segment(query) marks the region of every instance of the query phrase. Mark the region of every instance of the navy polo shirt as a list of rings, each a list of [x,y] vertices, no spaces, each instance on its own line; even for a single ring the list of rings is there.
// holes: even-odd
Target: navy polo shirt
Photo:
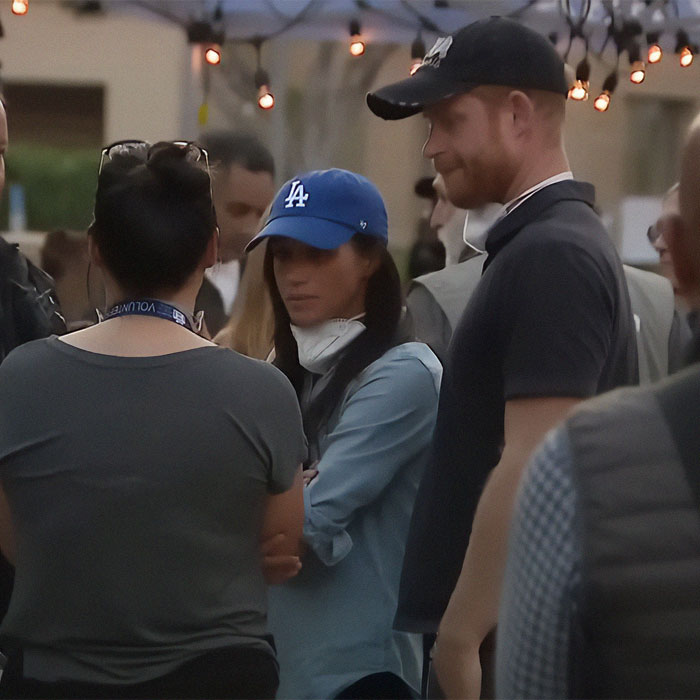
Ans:
[[[635,327],[621,261],[594,207],[594,189],[590,184],[569,180],[552,184],[536,192],[490,230],[486,245],[488,255],[482,276],[453,335],[443,375],[432,462],[422,478],[410,527],[395,626],[399,629],[427,633],[436,631],[461,570],[476,507],[488,474],[500,459],[504,438],[504,413],[507,400],[530,397],[589,397],[638,380]]]

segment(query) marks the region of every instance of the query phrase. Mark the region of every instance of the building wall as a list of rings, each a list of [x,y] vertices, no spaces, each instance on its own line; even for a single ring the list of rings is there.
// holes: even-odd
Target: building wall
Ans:
[[[103,85],[105,89],[105,142],[111,142],[122,138],[171,139],[183,137],[184,110],[183,101],[190,74],[190,52],[182,29],[146,14],[141,15],[79,16],[58,2],[32,0],[27,16],[19,17],[3,11],[4,37],[0,42],[0,56],[3,80]]]

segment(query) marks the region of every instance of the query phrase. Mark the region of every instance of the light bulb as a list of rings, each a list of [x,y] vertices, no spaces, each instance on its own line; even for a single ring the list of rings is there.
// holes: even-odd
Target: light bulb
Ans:
[[[694,57],[693,53],[689,46],[685,46],[682,50],[680,54],[680,63],[681,67],[689,67],[693,63]]]
[[[270,91],[268,85],[263,85],[259,88],[258,97],[258,105],[261,109],[265,110],[269,110],[273,108],[275,103],[274,95]]]
[[[365,43],[357,37],[354,37],[350,44],[349,48],[351,55],[357,57],[363,55],[365,52]]]
[[[658,43],[655,43],[649,46],[648,51],[647,59],[649,64],[656,64],[660,62],[663,56],[663,51]]]
[[[13,0],[12,5],[12,13],[16,15],[24,15],[28,13],[28,8],[29,0]]]
[[[589,96],[588,85],[588,81],[576,80],[574,84],[571,88],[569,92],[569,98],[575,101],[586,101]]]
[[[610,94],[606,90],[602,94],[597,97],[594,103],[594,107],[597,111],[602,112],[606,111],[609,107],[610,103]]]
[[[631,67],[630,77],[630,81],[635,84],[640,84],[644,81],[645,77],[645,67],[643,61],[635,61]]]
[[[205,52],[205,59],[208,64],[213,65],[219,65],[221,62],[221,53],[217,48],[213,47],[209,47]]]

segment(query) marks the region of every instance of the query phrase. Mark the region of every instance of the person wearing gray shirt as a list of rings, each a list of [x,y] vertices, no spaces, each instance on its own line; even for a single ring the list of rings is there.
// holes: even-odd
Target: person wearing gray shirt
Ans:
[[[192,144],[149,144],[131,142],[104,149],[90,242],[92,259],[104,273],[108,306],[103,323],[68,335],[35,341],[12,352],[0,367],[0,517],[11,520],[0,535],[0,545],[17,566],[15,588],[0,633],[0,645],[11,658],[0,689],[13,697],[273,697],[277,686],[277,666],[266,623],[266,592],[261,559],[261,540],[282,531],[294,546],[274,554],[292,554],[301,535],[303,512],[300,468],[307,449],[293,386],[277,368],[219,347],[197,335],[192,310],[205,268],[215,260],[217,239],[207,172],[200,165],[202,150]]]

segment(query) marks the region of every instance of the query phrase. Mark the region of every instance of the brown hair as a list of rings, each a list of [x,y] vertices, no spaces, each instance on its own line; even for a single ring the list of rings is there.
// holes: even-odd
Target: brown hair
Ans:
[[[267,242],[263,241],[247,255],[245,268],[242,276],[229,321],[215,337],[214,342],[256,359],[267,359],[273,347],[274,317],[272,304],[263,273]]]

